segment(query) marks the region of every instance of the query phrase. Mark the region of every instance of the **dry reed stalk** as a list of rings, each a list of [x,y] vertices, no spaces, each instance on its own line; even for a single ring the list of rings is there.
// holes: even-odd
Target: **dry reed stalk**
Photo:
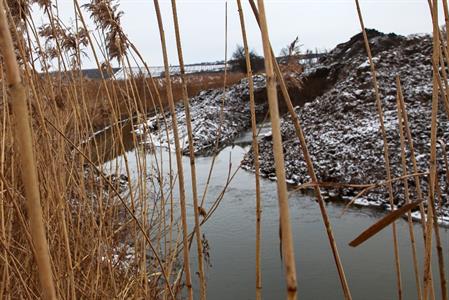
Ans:
[[[441,94],[442,94],[444,106],[446,111],[446,115],[447,115],[449,119],[449,93],[448,95],[449,87],[448,80],[447,71],[445,67],[444,58],[449,62],[449,53],[446,48],[444,44],[444,38],[441,31],[439,31],[439,35],[442,45],[439,57],[440,59],[440,63],[441,71],[443,78],[439,77],[440,80],[438,82]]]
[[[196,172],[194,147],[193,134],[191,122],[190,109],[189,101],[188,97],[186,80],[183,55],[181,41],[179,25],[177,13],[176,1],[172,0],[172,8],[178,56],[182,85],[184,109],[185,111],[188,135],[189,153],[191,177],[191,182],[193,202],[194,213],[195,231],[197,248],[198,264],[198,270],[200,281],[200,300],[206,300],[206,282],[203,264],[203,255],[202,238],[200,225],[199,214],[198,198]]]
[[[7,112],[7,106],[4,102],[4,106],[2,110],[1,125],[1,133],[0,156],[0,173],[3,174],[5,170],[5,156],[6,146]],[[10,297],[9,289],[10,279],[9,261],[7,253],[7,249],[6,246],[3,252],[4,260],[4,268],[1,277],[0,295],[0,299],[9,299]],[[6,195],[5,197],[6,192],[5,187],[3,181],[0,181],[0,228],[2,235],[2,240],[7,241],[6,224],[5,203]],[[4,80],[2,80],[2,98],[6,100],[6,85]],[[3,66],[0,63],[0,74],[1,78],[4,78]]]
[[[134,128],[134,118],[131,117],[134,110],[137,114],[136,122],[141,123],[140,114],[142,108],[139,106],[137,101],[141,100],[135,84],[135,78],[131,76],[130,82],[126,81],[126,95],[131,95],[133,100],[129,108],[129,112],[131,128]],[[141,222],[143,229],[145,230],[147,222],[147,207],[145,199],[147,199],[146,186],[146,176],[139,176],[137,182],[139,195],[134,197],[131,195],[131,205],[135,197],[140,200]],[[137,234],[137,229],[135,226],[134,231],[135,231],[136,243],[141,253],[140,262],[136,262],[136,265],[140,263],[141,273],[141,279],[140,279],[144,286],[143,295],[148,295],[147,265],[145,240],[140,239]],[[136,147],[136,151],[137,171],[141,174],[146,174],[146,157],[134,133],[132,135],[133,143]],[[129,67],[130,65],[128,56],[126,53],[124,58],[125,58]],[[128,184],[131,188],[131,180],[128,174]],[[140,259],[137,256],[136,259]]]
[[[76,298],[75,287],[72,258],[69,240],[68,230],[65,213],[65,205],[61,196],[57,198],[61,201],[57,204],[60,205],[62,209],[58,209],[62,234],[65,245],[65,249],[67,268],[69,274],[68,277],[69,279],[67,291],[67,298]],[[48,131],[44,120],[43,111],[39,100],[40,98],[37,93],[31,70],[29,69],[29,65],[25,62],[25,74],[30,87],[37,104],[40,120],[41,118],[41,127],[44,129],[46,138],[51,139],[51,137]],[[26,54],[19,35],[15,27],[13,26],[14,35],[19,42],[18,45],[21,57],[26,62]],[[56,180],[62,180],[61,176],[56,175],[58,174],[54,163],[51,165],[52,177]],[[57,194],[62,196],[61,187],[60,189],[61,183],[54,185]],[[9,8],[7,5],[6,8],[10,22],[13,22],[12,16]],[[47,145],[47,151],[51,151],[48,144]]]
[[[298,118],[293,106],[283,77],[279,66],[275,58],[274,53],[270,45],[270,50],[275,73],[281,88],[281,90],[291,118],[294,125],[296,134],[300,142],[304,158],[306,162],[308,173],[312,180],[312,181],[322,217],[325,226],[332,252],[339,276],[345,299],[350,299],[352,298],[338,250],[333,233],[332,226],[329,219],[321,192],[313,165],[308,149],[304,134]],[[260,14],[255,4],[254,0],[250,0],[250,4],[256,19],[260,27]]]
[[[434,227],[435,239],[437,254],[439,269],[441,296],[443,300],[448,300],[446,274],[444,260],[444,256],[442,244],[440,234],[438,220],[436,213],[434,213],[433,216],[433,225]],[[436,184],[437,192],[440,197],[440,201],[439,202],[441,206],[441,191],[438,182],[438,180],[436,180]]]
[[[404,129],[403,114],[401,110],[400,98],[403,98],[402,92],[400,89],[400,80],[399,76],[396,76],[397,98],[397,113],[399,129],[400,136],[401,154],[401,164],[404,177],[408,175],[407,165],[406,148],[404,137]],[[407,213],[407,219],[409,230],[410,240],[411,244],[413,265],[415,277],[415,282],[417,290],[418,300],[422,299],[422,293],[420,281],[420,275],[417,256],[415,238],[413,222],[410,209]],[[410,204],[409,188],[408,183],[408,179],[403,179],[404,189],[404,193],[406,204]]]
[[[112,277],[112,272],[111,274],[111,279]],[[100,227],[101,229],[101,225],[100,223]],[[115,291],[115,286],[114,289]],[[137,107],[136,109],[138,109]],[[132,93],[132,90],[131,91]],[[142,275],[143,275],[143,274],[142,273]],[[97,277],[98,277],[98,276],[97,275]],[[97,281],[98,281],[98,280],[97,279]],[[113,281],[113,283],[114,283],[114,282]]]
[[[139,117],[139,107],[136,101],[136,94],[134,93],[134,89],[127,84],[126,87],[127,88],[126,93],[127,96],[131,94],[134,97],[130,97],[135,100],[127,107],[130,118],[132,115],[131,111],[136,111]],[[113,97],[115,104],[111,101],[111,96],[116,96],[116,93],[114,88],[114,84],[112,84],[112,95],[107,92],[110,105],[115,121],[116,121],[117,116],[114,116],[114,106],[119,108],[118,115],[120,115],[120,106],[117,101],[116,97]],[[128,182],[129,189],[132,190],[131,175],[128,159],[126,152],[124,150],[123,156]],[[145,256],[144,254],[140,264],[142,268],[143,272],[142,273],[145,289],[146,290],[147,283],[146,276],[146,269]],[[74,2],[75,12],[77,12],[84,27],[87,30],[85,23],[77,2]],[[145,252],[145,241],[140,242],[140,238],[136,235],[137,229],[135,226],[134,232],[135,230],[136,243],[134,244],[138,245],[142,244],[142,251]],[[125,149],[124,142],[120,131],[117,134],[119,144],[122,149]],[[135,204],[135,198],[134,193],[130,193],[131,204],[131,208],[134,212]],[[145,191],[142,189],[142,185],[139,181],[139,185],[141,196],[145,195]],[[145,222],[143,222],[140,229],[143,231],[145,230]],[[106,86],[106,83],[104,79],[103,73],[101,70],[103,84]],[[124,49],[119,49],[120,54],[124,52]],[[88,38],[91,44],[91,39],[88,33]],[[95,50],[92,47],[92,49],[96,58]],[[140,162],[137,167],[141,170]],[[136,144],[135,136],[133,136],[134,142]],[[110,13],[112,12],[108,11],[109,17],[111,17]],[[130,107],[133,103],[134,108]],[[136,160],[140,161],[138,156]],[[98,66],[98,60],[96,57],[97,64]],[[121,58],[123,62],[123,57],[121,57]],[[129,62],[126,56],[127,62]],[[136,152],[139,157],[138,152]],[[99,67],[101,71],[100,65]]]
[[[444,61],[443,57],[445,57],[447,62],[449,62],[449,44],[444,45],[444,40],[445,38],[440,30],[438,28],[438,35],[440,39],[442,46],[440,49],[440,63],[443,79],[442,81],[438,73],[438,84],[443,101],[444,106],[446,111],[446,115],[447,115],[449,119],[449,96],[447,92],[449,90],[449,86],[447,80],[447,74],[446,69],[444,66]],[[445,17],[445,22],[446,28],[448,23],[447,14],[447,4],[445,0],[442,0],[443,4]],[[433,20],[433,11],[432,4],[431,0],[427,0],[430,11]],[[446,38],[448,36],[446,31]]]
[[[118,106],[114,106],[111,93],[108,87],[104,76],[99,58],[95,49],[93,46],[92,39],[90,34],[88,30],[87,33],[87,38],[91,47],[92,53],[93,53],[95,62],[101,74],[101,80],[104,87],[111,110],[112,114],[112,119],[113,123],[118,123],[118,114],[114,108]],[[76,9],[76,12],[79,17],[80,20],[83,27],[87,30],[88,27],[85,20],[80,7],[78,0],[74,0],[74,4]]]
[[[431,268],[432,246],[432,236],[434,208],[435,187],[436,175],[436,157],[437,129],[438,97],[438,69],[440,50],[439,31],[437,18],[438,16],[438,8],[437,1],[428,2],[431,6],[433,30],[433,53],[432,57],[433,75],[432,105],[431,128],[431,145],[429,167],[430,171],[429,180],[429,194],[427,216],[425,248],[424,275],[424,299],[428,299],[431,286]]]
[[[439,34],[441,46],[439,55],[440,67],[443,78],[441,78],[438,70],[433,63],[433,69],[437,74],[437,82],[440,94],[448,117],[449,117],[449,96],[448,92],[449,88],[447,81],[447,74],[442,52],[444,52],[444,56],[446,57],[446,61],[449,61],[449,58],[447,50],[443,42],[444,38],[439,30]],[[433,211],[433,219],[437,254],[439,267],[440,282],[441,294],[443,299],[447,299],[447,284],[444,263],[443,250],[441,244],[441,240],[439,230],[438,218],[434,206]],[[449,174],[449,170],[447,168],[447,158],[445,152],[445,144],[440,140],[436,141],[442,145],[443,157],[446,167],[446,174]],[[440,199],[439,206],[441,206],[441,193],[438,181],[435,174],[435,189],[437,189],[437,193]],[[432,283],[432,271],[430,269],[429,279],[431,285]],[[433,16],[433,10],[431,2],[429,0],[428,2]],[[436,165],[435,173],[438,174],[438,170]],[[435,298],[432,293],[430,297]],[[447,182],[449,182],[449,177],[447,177]],[[433,293],[433,288],[429,291]]]
[[[446,50],[445,52],[449,54],[449,30],[448,32],[449,26],[449,12],[448,7],[447,0],[444,0],[442,1],[443,5],[443,9],[445,21],[446,37],[445,36],[446,45],[443,44],[443,49],[445,45]],[[440,37],[441,42],[445,41],[444,40],[444,37],[442,40]],[[449,60],[447,60],[447,63],[449,63]]]
[[[402,114],[402,119],[404,128],[408,142],[408,147],[409,147],[413,170],[414,176],[415,185],[418,201],[424,199],[421,187],[421,182],[418,173],[419,173],[416,158],[414,147],[413,138],[411,134],[405,102],[402,93],[402,87],[399,79],[397,82],[397,88],[400,94],[399,99],[400,110]],[[421,222],[423,230],[423,240],[425,240],[425,236],[426,228],[424,207],[422,201],[419,207],[421,216]]]
[[[165,133],[167,137],[169,136],[168,129],[168,123],[165,114],[164,106],[161,99],[158,88],[154,79],[151,75],[149,67],[136,47],[131,41],[127,40],[131,48],[135,53],[143,64],[146,71],[149,76],[151,84],[151,87],[145,79],[145,85],[148,89],[150,96],[150,98],[155,114],[159,114],[157,110],[159,108],[165,127]],[[165,198],[163,171],[163,162],[162,155],[163,151],[161,148],[160,155],[160,164],[158,157],[154,155],[156,170],[157,170],[159,186],[161,195],[161,207],[165,207]],[[172,229],[174,221],[173,212],[173,193],[170,193],[170,214],[169,237],[170,245],[167,251],[167,246],[166,235],[164,235],[165,240],[164,242],[165,254],[172,252],[172,242],[171,244],[172,236]],[[170,144],[168,144],[169,160],[169,168],[170,186],[173,187],[173,178],[171,150]],[[166,224],[165,217],[165,208],[162,211],[162,216],[163,220],[160,224],[165,228]],[[158,106],[156,105],[152,91],[154,91]],[[171,266],[172,264],[170,260],[168,260],[166,265]],[[157,121],[158,132],[160,127],[158,119]],[[150,143],[154,144],[150,134]],[[146,115],[146,110],[144,114]],[[169,272],[170,277],[171,272]]]
[[[244,16],[242,8],[241,1],[237,0],[238,9],[240,20],[242,36],[244,47],[248,81],[249,85],[251,119],[252,137],[252,147],[254,154],[255,177],[256,199],[256,299],[261,299],[262,285],[261,260],[261,204],[260,181],[260,171],[259,150],[257,138],[257,127],[255,110],[254,89],[254,85],[251,64],[249,51],[246,32]]]
[[[125,199],[120,195],[120,193],[114,185],[92,161],[66,136],[52,123],[48,120],[46,120],[49,125],[68,143],[92,166],[104,181],[115,194],[125,208],[127,212],[132,218],[135,223],[143,235],[150,247],[160,267],[168,289],[169,289],[172,298],[175,299],[175,295],[174,295],[169,282],[168,277],[164,268],[162,261],[157,252],[152,244],[151,240],[138,219],[134,213],[131,209],[126,203]]]
[[[125,160],[125,166],[127,171],[128,177],[128,184],[131,189],[131,185],[130,178],[131,178],[126,153],[123,156]],[[84,20],[82,16],[81,12],[77,3],[76,8],[83,24],[85,26]],[[120,134],[118,135],[119,143],[120,143],[122,148],[124,148],[123,141]],[[133,102],[136,111],[139,112],[139,109],[141,109],[136,101]],[[161,190],[163,190],[163,181],[161,178],[160,182],[161,186]],[[131,202],[134,207],[134,201],[132,195],[131,197]],[[134,91],[133,93],[133,89],[131,86],[130,91],[131,89],[131,94],[135,95]],[[112,108],[113,106],[112,101],[110,100],[109,101]],[[161,166],[161,172],[158,173],[162,175],[162,164]],[[125,57],[129,65],[129,61],[127,57],[127,56]],[[163,107],[161,103],[160,106],[163,111]],[[132,109],[130,107],[129,110],[131,114]],[[111,98],[109,94],[108,95],[108,99],[110,99]],[[118,103],[114,106],[119,107]],[[155,86],[154,81],[152,81],[153,83],[154,88]],[[158,97],[159,102],[160,104],[160,97]],[[89,41],[90,39],[90,35],[88,35]],[[113,89],[113,93],[115,96],[115,92]],[[97,63],[98,65],[98,59],[96,59]],[[122,52],[123,50],[124,49],[119,50]],[[155,91],[157,92],[157,90],[155,87]],[[127,90],[129,90],[128,87],[127,85]],[[92,50],[95,52],[95,49]],[[170,162],[170,167],[171,165],[171,161]],[[131,77],[131,81],[133,80]],[[90,44],[92,44],[91,41]],[[143,193],[145,193],[144,190]],[[163,195],[162,198],[164,198]],[[104,82],[104,77],[103,80]],[[165,116],[164,119],[165,121]],[[171,171],[171,166],[170,169]],[[171,155],[170,158],[171,159]]]
[[[387,180],[391,180],[391,170],[390,165],[388,144],[387,139],[386,132],[384,124],[383,115],[383,110],[379,92],[379,89],[376,72],[369,44],[368,37],[366,33],[362,15],[360,6],[358,0],[355,0],[357,11],[358,16],[360,24],[364,39],[364,42],[367,54],[369,60],[373,86],[376,100],[376,105],[382,136],[384,148],[384,158],[385,162],[386,176]],[[393,242],[395,262],[397,291],[398,293],[398,299],[402,299],[402,286],[400,264],[400,259],[398,247],[398,242],[396,229],[396,225],[393,221],[392,226]],[[387,186],[389,196],[389,200],[392,210],[394,210],[394,200],[393,189],[390,182]]]
[[[376,183],[368,184],[359,184],[328,182],[319,182],[315,184],[311,183],[312,182],[305,183],[294,188],[293,191],[302,190],[302,189],[311,188],[315,185],[319,185],[321,187],[338,189],[347,188],[369,188],[371,189],[380,187],[385,185],[389,182],[384,180]],[[392,178],[390,182],[393,182],[416,176],[426,176],[430,173],[426,172],[421,172],[423,173],[410,174],[403,176]]]
[[[449,119],[449,100],[447,92],[449,90],[449,86],[448,82],[447,73],[445,69],[444,60],[443,55],[439,55],[440,60],[440,64],[442,71],[442,79],[438,80],[439,90],[442,97],[442,99],[446,113],[446,114]]]
[[[56,299],[56,295],[51,266],[49,250],[45,232],[42,210],[37,172],[36,163],[33,153],[33,147],[28,109],[26,101],[26,92],[20,77],[20,73],[13,46],[12,38],[9,29],[5,13],[5,9],[2,1],[0,1],[0,43],[5,65],[5,70],[6,78],[9,84],[12,102],[12,109],[15,117],[16,127],[16,142],[17,152],[21,154],[21,171],[22,179],[24,184],[33,241],[35,257],[39,270],[39,278],[43,297],[47,299]]]
[[[121,112],[117,112],[115,108],[117,107],[119,108],[117,97],[113,97],[117,94],[113,84],[112,87],[112,91],[109,91],[98,56],[94,47],[93,46],[92,39],[82,13],[79,5],[78,0],[74,0],[75,15],[78,15],[82,25],[87,33],[87,40],[88,40],[98,68],[101,74],[101,80],[105,90],[112,114],[112,120],[113,124],[118,123],[118,119]],[[130,189],[132,189],[130,178],[130,171],[127,156],[125,152],[123,156],[124,157],[126,170],[128,178],[128,184]],[[122,136],[120,132],[117,132],[118,141],[122,149],[125,149]],[[132,205],[134,205],[134,197],[131,200]]]
[[[158,0],[153,0],[157,17],[162,49],[163,54],[167,97],[170,109],[175,146],[178,175],[179,183],[178,182],[181,212],[181,216],[183,236],[183,244],[184,268],[186,280],[186,286],[188,291],[189,299],[193,299],[193,291],[191,278],[189,258],[188,235],[185,196],[185,184],[183,171],[182,150],[179,139],[178,127],[173,97],[170,74],[169,69],[168,56],[166,47],[165,36],[159,4]]]
[[[260,21],[260,26],[263,43],[265,62],[266,79],[267,93],[269,105],[270,117],[272,125],[273,145],[273,149],[275,164],[275,169],[277,180],[277,187],[279,210],[280,225],[282,252],[283,256],[288,299],[297,299],[297,286],[296,267],[293,240],[288,202],[288,195],[286,183],[285,170],[279,115],[277,94],[276,87],[276,81],[273,68],[273,59],[271,51],[267,22],[265,14],[264,0],[258,0],[258,4]]]
[[[442,33],[438,28],[439,46],[438,45],[439,52],[439,60],[441,73],[443,78],[439,75],[438,69],[435,69],[436,65],[433,64],[434,72],[437,72],[438,78],[438,85],[442,99],[448,117],[449,119],[449,87],[446,67],[443,56],[446,58],[446,64],[449,63],[449,45],[446,39],[446,45],[444,45],[444,41],[445,37],[443,37]],[[441,295],[443,300],[448,300],[448,292],[445,267],[444,262],[444,258],[437,215],[434,210],[433,218],[435,238],[439,269],[440,281]],[[447,1],[442,1],[445,18],[445,25],[447,30],[448,20]],[[440,207],[442,205],[441,190],[439,185],[438,178],[435,178],[435,187],[440,198],[439,205]],[[442,153],[446,168],[446,174],[449,175],[449,172],[444,142],[442,148]],[[438,167],[435,165],[435,174],[438,174]],[[446,179],[447,184],[449,181],[449,176]],[[433,10],[431,8],[432,13],[433,15]],[[441,141],[435,141],[438,143]]]

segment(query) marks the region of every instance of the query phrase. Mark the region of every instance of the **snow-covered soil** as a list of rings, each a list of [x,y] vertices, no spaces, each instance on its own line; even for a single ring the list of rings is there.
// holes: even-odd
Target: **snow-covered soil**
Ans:
[[[302,77],[305,87],[309,78],[321,77],[328,88],[318,97],[304,106],[295,108],[303,127],[319,181],[326,182],[359,184],[376,183],[385,179],[386,174],[383,153],[383,145],[369,65],[363,43],[362,37],[359,33],[346,43],[339,45],[315,67],[303,73]],[[429,36],[411,36],[405,37],[392,34],[387,35],[371,30],[369,36],[378,76],[393,177],[402,176],[400,143],[397,113],[395,76],[400,76],[417,159],[419,172],[428,172],[429,164],[432,84],[432,68],[431,64],[432,42]],[[282,118],[282,130],[287,178],[290,183],[301,184],[310,181],[295,131],[289,116]],[[438,205],[440,220],[449,226],[449,218],[446,168],[441,147],[438,147],[438,175],[441,194]],[[271,136],[261,139],[260,148],[261,172],[266,177],[275,178]],[[388,194],[386,188],[377,188],[363,195],[356,203],[360,205],[382,207],[388,210]],[[449,125],[444,105],[441,100],[438,118],[438,137],[445,145],[449,138]],[[345,188],[324,191],[330,195],[345,199],[350,199],[361,190]],[[404,203],[403,181],[399,180],[394,183],[394,201],[399,206]],[[253,154],[251,150],[244,158],[243,163],[246,169],[253,169]],[[408,180],[412,200],[416,199],[414,178]],[[424,176],[420,180],[427,198],[428,177]],[[412,167],[409,148],[407,149],[408,172],[412,174]],[[421,216],[417,213],[413,213],[415,219]]]
[[[149,78],[151,73],[152,77],[163,77],[165,66],[156,66],[154,67],[149,67],[150,74],[149,75],[146,68],[142,67],[134,67],[130,68],[126,67],[122,68],[115,73],[114,76],[116,80],[124,80],[133,76],[143,76]],[[185,73],[190,74],[208,72],[219,72],[224,71],[225,67],[225,63],[211,63],[207,64],[197,64],[185,65]],[[170,66],[169,71],[171,75],[180,75],[180,66]]]
[[[232,141],[242,132],[250,126],[250,120],[249,91],[247,79],[243,79],[240,83],[228,88],[224,91],[221,89],[203,91],[197,96],[190,99],[190,108],[195,154],[200,155],[208,154],[213,152],[215,148],[219,149]],[[151,118],[144,124],[139,125],[136,132],[142,134],[147,133],[145,137],[147,143],[155,146],[170,147],[174,149],[171,114],[165,113],[165,123],[163,116],[159,114]],[[187,133],[186,118],[183,104],[179,103],[175,108],[177,118],[179,134],[184,153],[188,154],[188,138]],[[263,92],[265,89],[265,77],[257,74],[254,78],[255,93]],[[265,111],[265,104],[260,104],[255,106],[258,113]]]

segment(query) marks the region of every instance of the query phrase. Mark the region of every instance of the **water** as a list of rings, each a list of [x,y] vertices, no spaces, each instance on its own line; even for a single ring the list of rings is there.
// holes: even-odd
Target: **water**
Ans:
[[[254,174],[240,170],[234,178],[213,217],[201,228],[210,245],[211,266],[206,268],[207,282],[207,294],[209,299],[255,299],[255,201]],[[349,285],[354,299],[392,299],[397,298],[391,228],[387,228],[357,248],[348,247],[348,243],[385,214],[380,211],[368,208],[351,208],[341,217],[344,205],[335,203],[328,203],[326,207],[332,224]],[[289,199],[298,277],[298,290],[300,299],[342,299],[343,295],[318,206],[314,198],[299,192],[291,191]],[[263,207],[262,218],[262,291],[264,299],[284,299],[286,292],[279,244],[278,209],[275,182],[261,178],[261,187]],[[233,145],[222,150],[216,158],[215,166],[206,200],[206,208],[210,207],[222,190],[229,172],[229,168],[236,169],[249,146],[251,137],[249,133],[244,133]],[[399,219],[397,226],[401,259],[401,267],[404,299],[417,299],[407,222]],[[196,159],[198,182],[198,189],[201,194],[204,189],[212,157],[200,157]],[[418,245],[419,258],[423,257],[422,230],[417,223],[414,227]],[[193,208],[190,189],[187,187],[189,222],[190,226],[189,231],[193,229]],[[135,154],[132,150],[128,155],[129,163],[133,171],[133,176],[137,176]],[[189,158],[183,158],[186,183],[190,183]],[[443,249],[448,249],[447,229],[441,228]],[[435,290],[439,299],[439,286],[437,266],[434,260]],[[196,272],[195,244],[191,250],[192,275]],[[194,275],[195,293],[198,297],[198,277]],[[165,169],[167,167],[168,152],[163,152]],[[449,260],[448,251],[444,251],[446,266]],[[148,155],[148,162],[154,161],[153,157]],[[423,266],[420,258],[420,270]]]

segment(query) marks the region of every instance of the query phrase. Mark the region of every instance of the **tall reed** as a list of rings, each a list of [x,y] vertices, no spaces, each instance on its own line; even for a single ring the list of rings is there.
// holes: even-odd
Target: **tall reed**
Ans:
[[[260,21],[260,27],[263,43],[266,76],[266,80],[269,108],[273,139],[273,148],[275,164],[279,210],[280,230],[282,250],[287,288],[288,299],[297,299],[297,286],[296,269],[295,254],[293,244],[293,236],[291,226],[286,182],[282,140],[280,129],[280,125],[278,104],[276,82],[273,66],[273,59],[271,51],[268,29],[263,0],[258,0],[258,4]]]
[[[431,145],[429,166],[430,170],[429,183],[429,194],[427,210],[427,227],[425,245],[424,277],[424,299],[428,299],[431,287],[431,268],[432,246],[432,237],[433,223],[435,190],[436,174],[436,157],[437,129],[438,97],[439,92],[438,89],[438,78],[439,76],[438,71],[440,47],[438,20],[437,22],[438,14],[438,6],[437,1],[432,1],[432,8],[433,40],[433,53],[432,57],[433,73],[432,107],[431,124]]]
[[[346,299],[352,299],[351,295],[342,263],[340,258],[330,222],[315,172],[312,160],[311,160],[304,134],[298,117],[295,111],[283,76],[272,49],[270,45],[270,50],[273,64],[277,79],[281,88],[282,94],[295,128],[295,132],[300,142],[302,151],[307,167],[308,174],[311,178],[316,197],[319,204],[321,214],[326,230],[336,266],[344,295]],[[258,10],[253,0],[250,0],[250,4],[260,28],[260,22]]]
[[[166,85],[166,92],[170,110],[172,123],[176,155],[177,168],[178,172],[177,172],[179,183],[179,196],[180,202],[183,237],[184,270],[186,279],[186,286],[188,291],[189,299],[193,299],[193,292],[190,269],[188,239],[188,234],[185,197],[185,185],[183,169],[182,154],[182,148],[181,148],[175,109],[170,76],[169,67],[168,56],[166,47],[165,36],[159,4],[158,0],[154,0],[154,6],[156,11],[163,55],[165,75]]]
[[[408,176],[407,163],[406,146],[405,142],[404,131],[404,123],[403,116],[405,112],[402,111],[401,103],[403,103],[403,98],[402,89],[399,76],[396,76],[397,100],[397,113],[399,128],[400,139],[401,153],[401,161],[402,171],[403,176]],[[415,240],[414,229],[411,213],[412,212],[408,211],[407,216],[412,253],[413,266],[418,299],[422,299],[422,292],[420,280],[420,276],[417,253]],[[410,195],[408,182],[408,178],[403,179],[404,188],[404,192],[405,200],[406,204],[410,203]]]
[[[254,154],[255,181],[256,203],[256,299],[261,299],[262,285],[261,262],[261,208],[260,175],[260,171],[259,150],[257,138],[257,130],[254,95],[254,86],[252,70],[249,50],[243,11],[241,1],[237,0],[238,9],[241,27],[242,37],[244,48],[248,83],[249,87],[251,119],[252,139],[252,147]]]
[[[179,63],[182,83],[183,99],[188,135],[189,153],[191,177],[191,183],[193,203],[195,228],[198,262],[198,269],[200,281],[200,299],[206,299],[206,280],[204,272],[202,239],[199,216],[199,209],[196,171],[194,143],[190,112],[190,106],[188,96],[183,55],[181,43],[180,31],[178,19],[177,15],[176,0],[172,0],[172,8],[174,23]]]
[[[376,105],[380,126],[383,142],[384,157],[386,174],[386,179],[388,182],[387,187],[391,209],[395,209],[393,190],[391,182],[391,171],[389,153],[386,131],[384,123],[383,110],[379,92],[379,87],[377,79],[376,71],[372,56],[370,47],[364,24],[359,1],[355,0],[359,20],[364,39],[364,43],[370,65],[370,69],[372,80],[372,82],[376,100]],[[400,263],[400,258],[398,246],[398,242],[396,224],[392,222],[393,247],[395,260],[396,280],[398,296],[398,299],[402,299],[402,285]]]
[[[33,245],[35,257],[39,270],[39,276],[42,296],[46,299],[55,299],[57,298],[54,284],[48,245],[46,236],[40,197],[39,184],[36,163],[33,153],[33,145],[30,124],[28,107],[26,101],[27,97],[27,93],[21,79],[20,73],[6,16],[3,1],[0,1],[0,50],[3,56],[5,67],[5,73],[9,86],[10,94],[15,121],[16,151],[20,153],[21,163],[21,174],[27,200],[28,211],[31,235],[33,240]]]

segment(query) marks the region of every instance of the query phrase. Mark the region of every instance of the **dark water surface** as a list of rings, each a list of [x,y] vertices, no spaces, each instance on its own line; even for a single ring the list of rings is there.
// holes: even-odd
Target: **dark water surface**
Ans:
[[[255,201],[254,174],[240,170],[230,185],[220,205],[212,217],[202,228],[210,246],[211,266],[206,269],[208,299],[255,299]],[[374,209],[352,207],[340,218],[344,205],[330,202],[327,206],[349,285],[354,299],[397,299],[391,227],[387,228],[357,248],[348,247],[348,243],[364,230],[385,214]],[[298,276],[299,299],[343,299],[337,272],[332,256],[318,206],[313,197],[292,191],[289,200]],[[262,216],[262,265],[263,299],[284,299],[286,294],[279,243],[277,194],[275,182],[265,179],[261,179],[263,209]],[[231,146],[223,149],[217,157],[206,201],[206,208],[210,207],[222,190],[229,172],[230,162],[233,171],[238,166],[250,142],[250,134],[246,133]],[[397,225],[401,259],[401,267],[404,299],[417,299],[411,254],[408,226],[404,220],[398,220]],[[203,193],[212,157],[200,157],[196,159],[199,194]],[[191,197],[189,159],[184,157],[184,172],[186,177],[190,231],[193,229],[193,207]],[[448,256],[449,242],[447,229],[441,229],[446,266],[448,270]],[[414,227],[418,244],[419,258],[423,257],[422,229],[417,223]],[[127,153],[133,176],[137,176],[135,152],[131,151]],[[435,289],[439,300],[438,270],[434,251],[434,267]],[[191,253],[192,275],[196,272],[196,248],[193,244]],[[168,153],[163,151],[164,168],[167,169]],[[106,168],[123,161],[119,159],[106,164]],[[148,164],[154,161],[153,155],[147,155]],[[198,289],[195,285],[195,300],[198,295]],[[420,258],[420,271],[424,267]],[[194,282],[198,284],[198,278],[194,275]]]

